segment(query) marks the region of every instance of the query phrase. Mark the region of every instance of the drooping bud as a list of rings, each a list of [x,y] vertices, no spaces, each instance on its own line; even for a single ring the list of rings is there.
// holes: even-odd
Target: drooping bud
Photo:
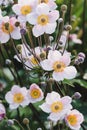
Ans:
[[[81,98],[81,94],[79,92],[75,92],[73,96],[71,97],[74,99],[80,99]]]

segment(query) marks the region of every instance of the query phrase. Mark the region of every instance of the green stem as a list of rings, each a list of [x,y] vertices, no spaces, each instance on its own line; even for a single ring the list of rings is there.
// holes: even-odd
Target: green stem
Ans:
[[[21,129],[21,130],[25,130],[24,129],[21,124],[20,124],[18,120],[14,119],[14,121],[18,124]]]

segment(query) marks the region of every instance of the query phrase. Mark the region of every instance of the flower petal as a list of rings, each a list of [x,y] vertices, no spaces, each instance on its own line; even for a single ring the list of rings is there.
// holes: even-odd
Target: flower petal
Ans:
[[[30,24],[34,25],[37,24],[37,14],[36,13],[32,13],[27,15],[27,20]]]
[[[52,23],[56,21],[59,17],[59,11],[55,10],[54,10],[50,12],[48,16],[49,18],[49,22]]]
[[[41,66],[44,70],[50,71],[53,70],[51,61],[46,59],[46,60],[40,62]]]
[[[64,73],[65,77],[64,78],[68,79],[72,79],[76,77],[77,71],[75,67],[73,66],[68,66],[70,67],[66,67],[64,70]]]
[[[45,31],[47,34],[51,34],[55,31],[57,23],[56,25],[56,22],[53,23],[48,23],[45,27]]]
[[[59,81],[63,81],[64,79],[64,75],[65,77],[64,72],[53,72],[53,74],[52,75],[54,80]]]
[[[49,113],[51,112],[50,107],[48,104],[44,103],[43,104],[39,106],[44,112]]]

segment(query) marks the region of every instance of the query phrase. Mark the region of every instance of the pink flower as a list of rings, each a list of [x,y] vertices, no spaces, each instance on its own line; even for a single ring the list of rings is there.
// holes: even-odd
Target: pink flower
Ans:
[[[79,111],[74,109],[74,110],[69,111],[65,118],[66,124],[73,130],[79,130],[81,126],[80,126],[83,121],[84,121],[84,117],[83,116]]]
[[[30,89],[28,91],[28,96],[29,100],[31,103],[35,103],[42,100],[44,97],[42,90],[40,88],[37,84],[33,83],[30,87]]]
[[[8,42],[10,38],[10,35],[11,35],[12,38],[17,40],[21,38],[21,34],[20,34],[20,28],[15,26],[15,23],[17,22],[17,19],[15,17],[9,18],[8,16],[5,16],[5,17],[1,17],[1,22],[0,22],[0,41],[1,43],[5,43]],[[9,34],[11,34],[9,35]]]

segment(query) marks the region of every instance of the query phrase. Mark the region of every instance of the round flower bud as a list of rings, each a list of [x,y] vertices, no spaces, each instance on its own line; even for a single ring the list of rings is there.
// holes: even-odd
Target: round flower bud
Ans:
[[[22,46],[21,45],[17,45],[16,47],[19,52],[21,53]]]
[[[46,59],[46,53],[42,52],[40,55],[40,57],[42,60]]]
[[[70,25],[66,25],[65,28],[67,31],[71,31],[72,30],[72,26]]]
[[[59,18],[58,21],[59,23],[63,22],[63,18]]]
[[[20,31],[21,35],[25,35],[26,33],[26,31],[23,27]]]
[[[61,11],[62,11],[66,12],[67,10],[67,5],[62,5],[61,7]]]
[[[9,119],[7,122],[8,126],[10,126],[14,125],[14,120]]]
[[[81,52],[77,55],[80,57],[86,58],[84,57],[86,57],[84,53],[82,52]]]
[[[71,97],[74,99],[80,99],[82,95],[78,92],[75,92],[73,96]]]
[[[11,64],[11,60],[10,59],[6,59],[5,63],[7,64],[5,65],[10,65]]]
[[[28,118],[24,118],[23,120],[23,124],[27,125],[28,123],[29,125],[29,119]]]

